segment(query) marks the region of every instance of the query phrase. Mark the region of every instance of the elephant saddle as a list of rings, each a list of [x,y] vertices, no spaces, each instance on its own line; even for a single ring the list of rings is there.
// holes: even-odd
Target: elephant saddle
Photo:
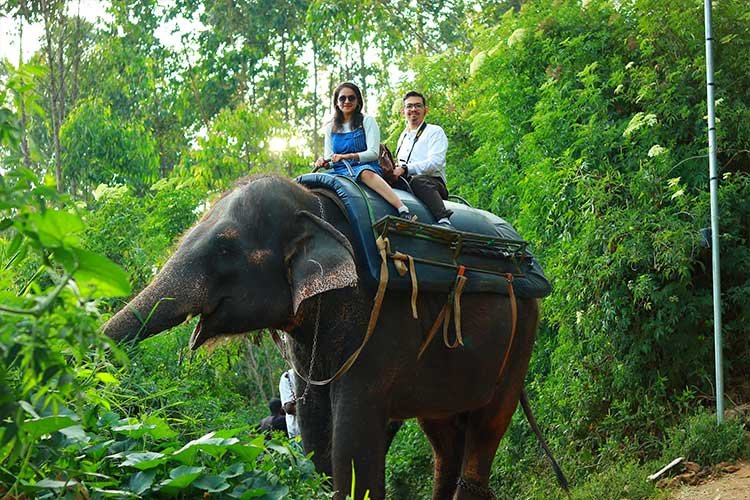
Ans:
[[[376,287],[380,280],[383,255],[387,256],[388,289],[413,290],[418,282],[419,291],[450,292],[461,279],[463,293],[482,292],[505,294],[513,293],[522,298],[541,298],[551,293],[551,287],[541,268],[527,248],[527,244],[505,220],[486,211],[470,207],[467,203],[445,202],[447,208],[452,211],[451,221],[455,229],[447,229],[433,225],[435,220],[425,205],[407,190],[393,189],[417,218],[413,223],[397,217],[396,210],[375,192],[349,177],[324,173],[313,173],[300,176],[295,180],[309,189],[333,199],[341,209],[351,225],[353,237],[352,244],[363,268],[367,271],[361,279]],[[510,292],[509,281],[513,286],[514,292]]]

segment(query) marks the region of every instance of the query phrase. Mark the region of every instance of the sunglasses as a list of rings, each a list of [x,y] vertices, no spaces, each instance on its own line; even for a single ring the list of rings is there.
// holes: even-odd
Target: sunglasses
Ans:
[[[357,99],[356,95],[351,94],[353,95],[340,95],[338,98],[338,102],[341,103],[347,102],[347,101],[352,103],[356,101]]]

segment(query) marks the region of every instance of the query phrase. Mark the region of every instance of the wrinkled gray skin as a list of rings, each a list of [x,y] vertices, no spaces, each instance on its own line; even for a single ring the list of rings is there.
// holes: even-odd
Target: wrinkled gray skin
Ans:
[[[449,351],[438,334],[419,362],[416,354],[447,297],[420,292],[418,304],[419,320],[412,319],[409,295],[388,290],[376,330],[356,363],[340,380],[323,387],[312,386],[305,402],[297,407],[305,452],[314,451],[313,460],[318,470],[332,476],[336,497],[343,499],[350,490],[352,461],[356,472],[356,498],[362,498],[368,489],[373,500],[384,499],[386,428],[389,419],[418,418],[433,447],[435,463],[433,499],[478,499],[472,488],[456,487],[458,477],[487,488],[493,456],[517,405],[530,358],[538,316],[536,300],[518,301],[518,326],[507,365],[499,382],[495,382],[512,333],[509,298],[494,294],[473,294],[462,297],[464,347]],[[284,329],[291,340],[292,359],[300,373],[307,374],[319,306],[319,333],[313,379],[328,379],[363,341],[375,291],[364,287],[358,279],[359,266],[352,250],[348,222],[331,201],[283,178],[272,176],[243,181],[222,198],[186,236],[157,277],[104,327],[107,335],[118,340],[142,339],[180,324],[189,316],[201,316],[190,343],[193,350],[212,337],[266,328]],[[132,310],[145,318],[158,302],[157,309],[143,328]],[[305,383],[297,379],[298,394],[304,391]]]

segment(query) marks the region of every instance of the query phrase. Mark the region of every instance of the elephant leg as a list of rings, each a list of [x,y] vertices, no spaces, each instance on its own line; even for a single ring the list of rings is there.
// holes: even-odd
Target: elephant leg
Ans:
[[[422,419],[417,420],[432,445],[434,460],[434,471],[433,500],[448,500],[453,497],[461,468],[465,442],[465,424],[462,420],[464,416],[458,416],[447,419],[438,420]]]
[[[524,379],[527,372],[537,324],[538,305],[536,301],[519,301],[518,332],[509,359],[508,365],[502,375],[502,379],[496,386],[494,396],[487,405],[468,414],[466,429],[466,439],[461,476],[454,500],[471,500],[491,497],[491,492],[488,487],[492,464],[498,446],[510,423],[518,403],[524,384]]]
[[[475,500],[489,498],[493,498],[489,486],[492,465],[499,443],[511,420],[518,402],[518,395],[515,391],[497,393],[495,399],[486,407],[470,413],[467,422],[467,427],[465,435],[465,445],[461,475],[458,481],[454,500]]]
[[[329,391],[326,387],[311,386],[304,402],[297,402],[297,413],[305,455],[312,452],[312,460],[318,472],[331,477],[333,473],[331,454],[332,433],[331,424],[331,411]]]
[[[363,500],[367,491],[371,500],[383,500],[385,496],[385,464],[387,419],[384,409],[364,398],[351,397],[347,400],[334,405],[333,416],[333,458],[334,500],[344,500],[351,492],[351,483],[355,481],[355,491],[352,500]],[[354,479],[351,475],[354,468]]]

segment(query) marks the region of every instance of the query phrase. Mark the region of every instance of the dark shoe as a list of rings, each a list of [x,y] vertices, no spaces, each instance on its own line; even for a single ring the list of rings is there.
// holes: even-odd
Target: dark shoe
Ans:
[[[416,216],[411,214],[410,212],[399,212],[398,215],[399,218],[406,220],[411,222],[416,220]]]
[[[455,229],[451,222],[448,220],[444,220],[446,221],[443,221],[436,223],[437,226],[448,229]]]

